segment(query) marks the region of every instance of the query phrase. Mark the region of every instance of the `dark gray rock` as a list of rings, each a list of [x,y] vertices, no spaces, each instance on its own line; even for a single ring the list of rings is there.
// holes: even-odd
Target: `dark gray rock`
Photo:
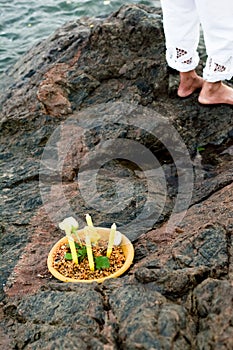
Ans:
[[[230,349],[233,345],[233,340],[232,336],[233,332],[232,317],[233,293],[232,292],[232,282],[225,280],[207,279],[194,289],[192,296],[192,309],[197,317],[198,319],[199,332],[197,336],[197,348],[199,349],[203,348],[206,349],[210,348],[219,349]]]
[[[233,224],[232,205],[232,145],[233,115],[231,106],[203,107],[197,103],[197,93],[183,101],[175,96],[175,86],[170,85],[174,72],[168,71],[164,54],[164,38],[160,11],[146,6],[126,5],[105,19],[84,18],[65,24],[50,37],[30,50],[7,74],[1,94],[1,177],[0,268],[0,349],[70,349],[132,350],[139,349],[231,349],[232,329],[232,232]],[[87,211],[91,214],[96,225],[109,227],[114,222],[134,242],[135,258],[133,266],[120,278],[97,285],[64,284],[56,281],[48,272],[46,261],[49,250],[63,234],[58,228],[58,222],[66,216],[77,216],[82,227]]]
[[[147,288],[140,284],[125,284],[114,289],[109,298],[109,304],[112,311],[119,323],[119,338],[121,341],[121,349],[128,349],[138,348],[143,349],[170,349],[173,347],[177,349],[182,346],[186,349],[191,349],[194,342],[195,330],[195,326],[191,318],[183,306],[170,303],[159,293],[151,288]]]

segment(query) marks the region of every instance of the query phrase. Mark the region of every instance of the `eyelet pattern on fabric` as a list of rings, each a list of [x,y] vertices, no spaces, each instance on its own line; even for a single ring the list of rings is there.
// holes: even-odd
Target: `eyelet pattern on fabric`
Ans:
[[[233,67],[233,57],[229,57],[228,59],[224,61],[220,58],[214,57],[208,57],[207,60],[206,65],[204,69],[203,74],[204,79],[210,82],[215,82],[221,80],[227,80],[231,79],[232,75]]]
[[[188,54],[188,52],[182,49],[176,48],[177,58],[177,59],[183,56]],[[187,64],[191,64],[192,62],[192,57],[190,58],[189,59],[182,62],[182,63]]]
[[[212,68],[214,72],[222,72],[226,71],[226,67],[225,65],[221,65],[215,62],[214,63],[212,58],[210,58],[209,61],[209,67],[210,71]],[[212,67],[213,65],[213,69]]]
[[[196,65],[197,67],[199,61],[199,57],[197,52],[192,50],[187,50],[183,48],[177,47],[173,48],[168,48],[167,51],[166,55],[167,61],[169,65],[170,66],[175,69],[182,72],[186,72],[196,68]]]

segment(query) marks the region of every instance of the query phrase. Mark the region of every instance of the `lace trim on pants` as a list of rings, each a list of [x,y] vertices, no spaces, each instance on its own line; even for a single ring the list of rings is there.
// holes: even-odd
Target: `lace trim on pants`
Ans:
[[[224,61],[219,58],[213,57],[208,57],[205,68],[204,67],[203,75],[204,79],[210,82],[215,82],[221,80],[230,80],[233,74],[233,57],[229,57],[228,59]]]
[[[199,56],[197,52],[178,47],[174,47],[176,48],[168,48],[166,52],[166,58],[169,66],[181,72],[186,72],[195,69],[198,64],[199,60]]]

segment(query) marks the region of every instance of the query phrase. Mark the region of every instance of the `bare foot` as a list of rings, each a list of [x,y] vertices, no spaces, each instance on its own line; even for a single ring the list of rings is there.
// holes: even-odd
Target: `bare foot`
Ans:
[[[198,100],[201,104],[219,104],[223,103],[226,104],[233,105],[233,88],[224,84],[220,81],[212,83],[204,81],[203,87],[200,93]]]
[[[192,94],[195,90],[203,88],[202,87],[203,83],[203,79],[199,76],[197,74],[194,69],[193,71],[185,72],[180,72],[180,82],[179,87],[177,93],[179,97],[187,97]]]

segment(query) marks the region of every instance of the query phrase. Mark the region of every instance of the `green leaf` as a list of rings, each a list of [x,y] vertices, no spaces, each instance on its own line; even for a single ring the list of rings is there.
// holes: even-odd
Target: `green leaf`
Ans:
[[[197,151],[201,152],[199,151],[204,151],[205,149],[205,147],[199,146],[197,147]]]
[[[108,257],[104,256],[99,256],[94,258],[95,262],[95,266],[97,270],[108,268],[110,267],[110,262]]]
[[[65,259],[68,260],[72,260],[72,254],[70,253],[66,253],[64,256]]]
[[[81,258],[78,260],[82,261],[87,255],[87,251],[86,246],[82,246],[82,248],[78,249],[78,258]]]
[[[79,261],[82,261],[87,255],[86,246],[82,246],[78,245],[75,241],[75,246],[76,248]],[[71,252],[66,252],[64,256],[65,259],[68,260],[72,260],[72,256]],[[68,243],[67,248],[70,248]]]

